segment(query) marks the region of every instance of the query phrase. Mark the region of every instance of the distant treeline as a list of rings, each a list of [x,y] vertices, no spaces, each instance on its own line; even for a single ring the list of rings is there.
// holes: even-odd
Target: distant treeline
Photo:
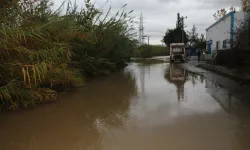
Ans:
[[[169,48],[165,46],[155,45],[145,45],[147,44],[139,46],[138,46],[135,51],[135,57],[150,58],[150,57],[159,56],[164,56],[169,55]]]

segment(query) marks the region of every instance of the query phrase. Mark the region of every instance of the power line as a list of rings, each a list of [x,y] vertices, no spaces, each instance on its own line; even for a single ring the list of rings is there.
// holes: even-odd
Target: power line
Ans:
[[[207,0],[203,0],[202,3],[198,8],[198,9],[191,14],[189,15],[189,19],[191,15],[191,17],[200,10],[205,2],[207,2]],[[190,20],[187,20],[188,23]]]
[[[203,5],[207,0],[203,0],[202,4],[198,7],[199,8],[190,15],[193,15],[199,11],[202,7]]]

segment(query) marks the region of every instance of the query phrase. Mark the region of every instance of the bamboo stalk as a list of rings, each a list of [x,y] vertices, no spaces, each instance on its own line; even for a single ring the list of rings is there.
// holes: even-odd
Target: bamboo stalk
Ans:
[[[32,66],[33,74],[35,85],[37,84],[36,73],[34,66],[33,64]]]
[[[22,67],[22,72],[23,76],[24,86],[26,86],[26,75],[24,67]]]
[[[31,83],[29,71],[29,67],[27,66],[26,65],[27,73],[28,80],[29,86],[30,89],[31,87]]]

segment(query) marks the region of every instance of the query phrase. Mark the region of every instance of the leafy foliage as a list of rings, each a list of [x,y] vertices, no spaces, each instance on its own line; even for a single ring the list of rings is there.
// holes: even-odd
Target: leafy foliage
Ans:
[[[198,40],[198,37],[197,28],[194,24],[193,27],[190,33],[189,34],[189,41],[191,44],[192,46],[194,42],[195,44]]]
[[[57,99],[59,89],[64,89],[70,87],[76,87],[83,84],[83,74],[89,74],[93,75],[100,74],[106,74],[110,71],[116,69],[119,65],[124,64],[129,60],[134,48],[135,44],[132,38],[133,32],[133,19],[128,15],[133,12],[126,13],[125,11],[119,12],[113,17],[109,17],[109,12],[105,14],[93,6],[89,0],[85,0],[85,7],[78,11],[77,6],[68,1],[67,6],[67,10],[65,14],[61,15],[61,8],[55,11],[52,11],[53,2],[46,0],[30,1],[24,0],[17,1],[4,1],[0,6],[0,109],[14,110],[21,107],[27,108],[35,105],[35,104]]]
[[[242,9],[245,11],[250,4],[250,0],[241,0],[242,5]]]
[[[174,28],[176,29],[168,29],[163,39],[164,43],[168,46],[170,46],[171,43],[182,43],[182,34],[184,34],[184,43],[187,43],[188,41],[188,36],[186,32],[179,28]]]
[[[135,57],[147,58],[155,56],[160,56],[169,55],[169,50],[166,46],[150,45],[142,45],[138,47],[135,52]]]
[[[77,25],[84,28],[80,28],[79,33],[82,33],[76,38],[72,39],[71,45],[73,49],[73,54],[72,61],[77,62],[76,67],[80,69],[84,74],[91,75],[106,74],[115,69],[124,66],[127,61],[128,61],[132,55],[134,49],[132,48],[135,46],[135,42],[132,38],[133,34],[133,26],[130,25],[133,24],[133,18],[129,16],[132,12],[127,13],[123,10],[117,12],[115,16],[109,17],[110,9],[102,18],[102,20],[100,16],[104,13],[94,8],[94,6],[88,2],[86,2],[85,6],[87,10],[82,9],[80,12],[76,12],[74,9],[69,9],[68,14],[73,17],[76,21]]]
[[[178,28],[183,29],[184,25],[183,18],[180,17],[180,13],[177,13],[177,17],[176,28]]]
[[[199,37],[199,34],[197,32],[197,28],[194,24],[193,27],[191,31],[190,33],[189,31],[189,42],[192,48],[206,49],[204,48],[206,48],[206,40],[204,35],[202,33]]]
[[[188,41],[188,36],[185,30],[184,29],[184,22],[182,17],[180,17],[180,13],[177,14],[176,28],[174,29],[169,29],[167,30],[163,39],[163,42],[169,47],[171,43],[180,43],[184,42],[186,44]]]
[[[206,49],[206,40],[204,36],[204,34],[201,34],[200,38],[199,38],[197,43],[197,47],[201,49]]]
[[[245,21],[244,19],[241,23],[240,21],[240,25],[236,30],[234,46],[236,49],[246,50],[250,50],[250,42],[249,38],[250,32],[250,10],[248,10],[247,12],[246,10]]]

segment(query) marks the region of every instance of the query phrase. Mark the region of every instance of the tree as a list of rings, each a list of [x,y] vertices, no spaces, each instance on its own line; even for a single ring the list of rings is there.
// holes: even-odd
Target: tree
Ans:
[[[170,43],[182,43],[182,35],[184,32],[184,43],[186,44],[188,41],[188,36],[186,32],[179,28],[174,28],[176,29],[168,29],[163,39],[164,43],[168,46],[170,46]]]
[[[192,46],[194,44],[198,41],[198,37],[197,28],[194,24],[193,27],[190,33],[189,38],[190,36],[189,43],[190,41]]]
[[[246,10],[247,6],[250,4],[250,0],[241,0],[242,4],[242,9],[245,10]]]
[[[227,11],[224,9],[220,9],[222,10],[217,10],[217,12],[213,14],[213,16],[215,20],[216,21],[217,21],[223,17],[227,14]]]
[[[217,21],[226,15],[228,12],[226,9],[219,9],[221,10],[217,10],[217,12],[213,14],[214,20]],[[232,6],[229,10],[229,12],[237,11],[236,10],[236,8]]]
[[[239,49],[250,50],[250,44],[249,40],[250,30],[250,11],[246,11],[246,15],[244,16],[246,16],[244,20],[240,22],[239,27],[236,28],[235,37],[235,41],[232,41],[232,46],[236,48],[237,49]]]
[[[204,34],[201,34],[201,38],[199,38],[203,41],[205,41],[205,37]]]
[[[199,35],[197,32],[197,28],[194,24],[193,27],[191,31],[189,33],[189,41],[192,47],[195,48],[205,49],[206,47],[206,40],[204,34],[201,34],[200,38]]]
[[[164,43],[168,46],[170,46],[170,43],[181,43],[183,42],[182,39],[182,35],[184,34],[184,43],[186,44],[188,41],[188,36],[186,32],[184,31],[183,30],[184,25],[183,18],[180,17],[180,13],[178,13],[177,16],[176,28],[174,29],[168,29],[163,39]]]
[[[184,19],[180,17],[180,13],[177,14],[177,19],[176,28],[178,28],[183,29],[184,25],[183,20]]]
[[[201,34],[200,38],[198,40],[197,47],[201,49],[205,49],[206,47],[206,40],[204,34]]]

